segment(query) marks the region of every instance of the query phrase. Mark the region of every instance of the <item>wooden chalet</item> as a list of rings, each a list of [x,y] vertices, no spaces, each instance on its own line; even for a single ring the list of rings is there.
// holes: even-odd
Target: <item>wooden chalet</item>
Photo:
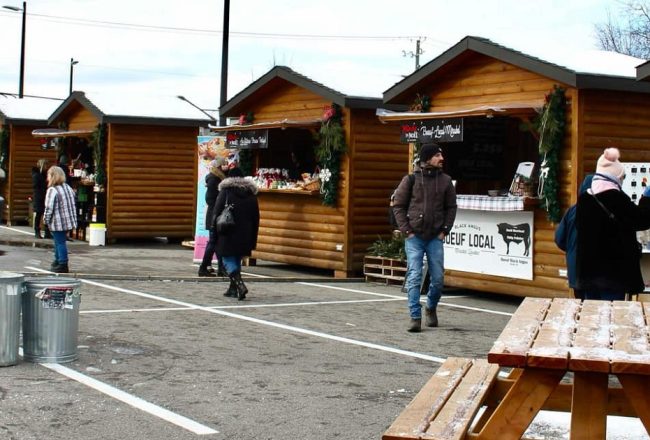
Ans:
[[[381,235],[385,236],[390,229],[387,220],[388,199],[397,182],[407,171],[408,148],[399,144],[399,134],[391,127],[380,123],[375,115],[376,108],[382,104],[380,99],[349,96],[327,87],[284,66],[276,66],[220,107],[220,114],[227,117],[253,115],[253,123],[214,128],[219,132],[226,132],[229,136],[254,131],[263,131],[268,138],[268,148],[252,150],[252,175],[262,168],[288,168],[290,151],[313,161],[315,143],[314,138],[321,125],[324,109],[335,104],[341,107],[346,150],[340,157],[340,178],[335,206],[324,206],[318,191],[301,191],[277,189],[261,189],[258,197],[261,213],[261,221],[257,247],[252,256],[256,259],[333,270],[336,277],[345,277],[362,272],[363,259],[369,245]]]
[[[650,81],[650,61],[646,61],[646,62],[636,67],[637,76],[637,80],[642,81]]]
[[[634,67],[640,60],[618,54],[603,53],[610,61],[607,68],[586,66],[566,67],[533,57],[482,38],[467,37],[384,93],[384,103],[409,105],[425,96],[431,106],[423,113],[406,112],[402,113],[378,112],[380,118],[397,132],[418,125],[442,134],[447,127],[461,128],[465,137],[459,142],[443,142],[446,171],[455,179],[460,208],[454,229],[458,234],[448,237],[445,247],[446,285],[521,296],[558,297],[570,295],[565,272],[565,255],[554,243],[555,224],[550,221],[535,199],[537,184],[532,189],[531,198],[498,197],[492,200],[487,194],[488,190],[512,189],[514,175],[520,162],[529,161],[539,170],[541,161],[536,134],[530,127],[556,86],[564,89],[566,98],[565,137],[559,153],[558,182],[562,213],[577,200],[578,189],[585,175],[594,172],[597,159],[606,147],[619,147],[624,162],[650,162],[650,83],[636,80]],[[648,62],[638,70],[639,79],[648,75]],[[518,223],[531,225],[530,235],[525,235],[523,227]],[[531,249],[524,243],[530,239]]]
[[[29,199],[32,195],[32,168],[36,166],[36,162],[42,158],[54,163],[56,157],[54,149],[48,147],[47,143],[40,139],[32,136],[32,130],[46,126],[48,118],[62,101],[61,99],[33,97],[27,96],[20,99],[17,95],[9,94],[0,94],[0,130],[2,142],[7,142],[2,147],[5,151],[0,152],[1,166],[5,175],[4,180],[0,181],[0,192],[5,200],[2,216],[7,225],[27,224],[29,220]]]
[[[110,96],[98,94],[87,96],[82,92],[73,92],[49,117],[48,124],[59,129],[49,132],[35,132],[34,136],[47,136],[59,139],[59,158],[63,155],[66,159],[64,165],[69,168],[72,185],[77,188],[78,203],[83,211],[80,217],[80,228],[89,223],[105,223],[107,239],[162,237],[177,239],[193,236],[194,228],[197,159],[196,141],[200,126],[206,127],[214,119],[181,97]],[[98,178],[103,171],[105,178]]]

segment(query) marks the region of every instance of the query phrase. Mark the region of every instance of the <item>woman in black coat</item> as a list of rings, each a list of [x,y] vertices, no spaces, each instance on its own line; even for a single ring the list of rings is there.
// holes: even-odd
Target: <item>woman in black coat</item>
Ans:
[[[32,182],[33,190],[32,199],[34,215],[34,220],[33,225],[35,237],[39,239],[43,238],[40,233],[40,227],[45,209],[45,197],[47,189],[47,180],[46,175],[48,168],[48,161],[45,159],[38,159],[36,167],[32,167]],[[51,238],[50,232],[46,224],[44,225],[45,233],[45,238]]]
[[[257,198],[258,187],[249,179],[238,177],[229,177],[222,181],[219,187],[219,193],[214,210],[215,219],[221,214],[227,204],[232,205],[235,222],[234,227],[227,233],[219,233],[217,239],[217,253],[222,257],[225,268],[231,281],[231,287],[225,296],[237,296],[239,300],[243,300],[248,290],[241,278],[241,259],[245,256],[250,256],[252,251],[256,248],[259,226],[259,208]]]
[[[643,291],[645,287],[640,268],[641,246],[637,240],[636,231],[650,229],[650,191],[646,190],[637,207],[621,189],[621,184],[625,176],[624,166],[618,161],[620,153],[616,148],[608,148],[598,160],[597,172],[594,176],[590,190],[579,196],[576,211],[577,246],[576,253],[576,280],[577,288],[583,291],[585,299],[616,300],[624,300],[626,294],[635,294]]]
[[[205,222],[205,229],[209,231],[209,240],[206,246],[202,260],[198,272],[198,277],[211,277],[216,276],[211,268],[212,260],[215,253],[217,241],[217,234],[214,225],[214,208],[219,192],[219,185],[226,177],[224,173],[223,168],[227,166],[224,158],[219,157],[210,163],[209,168],[209,172],[205,177],[206,191],[205,200],[207,204]],[[225,273],[219,273],[220,276],[225,276]],[[221,263],[220,256],[217,261]],[[222,268],[219,264],[220,272]]]

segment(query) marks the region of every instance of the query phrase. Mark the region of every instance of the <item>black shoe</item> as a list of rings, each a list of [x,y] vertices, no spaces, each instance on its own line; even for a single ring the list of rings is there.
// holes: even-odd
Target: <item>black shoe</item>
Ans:
[[[411,318],[409,327],[406,331],[416,333],[421,331],[421,318]]]
[[[215,274],[208,271],[208,269],[204,268],[199,268],[198,272],[198,276],[201,277],[213,277],[217,276]]]
[[[56,273],[69,273],[68,263],[63,263],[62,264],[58,264],[56,267],[52,268],[52,271]]]
[[[425,307],[425,325],[428,327],[438,327],[438,320],[437,316],[436,309],[430,309]]]
[[[59,265],[58,261],[54,260],[51,264],[50,269],[53,270]]]
[[[224,294],[225,297],[230,297],[234,298],[238,297],[238,293],[236,285],[233,281],[231,281],[228,289]]]
[[[228,275],[231,281],[235,285],[237,293],[238,300],[244,300],[248,291],[248,290],[241,277],[239,270]]]

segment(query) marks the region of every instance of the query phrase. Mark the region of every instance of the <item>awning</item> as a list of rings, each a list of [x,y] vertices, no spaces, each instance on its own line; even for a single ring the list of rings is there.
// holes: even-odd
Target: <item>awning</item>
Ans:
[[[272,122],[265,122],[249,124],[236,124],[222,127],[210,125],[208,126],[211,130],[219,132],[242,131],[251,130],[272,129],[281,128],[279,129],[294,128],[301,128],[318,127],[322,123],[321,119],[295,120],[284,119],[284,120]]]
[[[81,130],[65,130],[59,129],[50,128],[46,129],[36,129],[31,132],[34,137],[48,138],[69,137],[85,137],[90,134],[92,134],[94,130],[87,129]]]
[[[538,101],[522,103],[509,103],[480,106],[468,108],[459,108],[435,112],[396,112],[381,108],[376,109],[376,114],[380,121],[385,123],[393,121],[404,121],[447,118],[452,117],[485,116],[505,116],[524,113],[534,111],[540,113],[544,103],[543,99]]]

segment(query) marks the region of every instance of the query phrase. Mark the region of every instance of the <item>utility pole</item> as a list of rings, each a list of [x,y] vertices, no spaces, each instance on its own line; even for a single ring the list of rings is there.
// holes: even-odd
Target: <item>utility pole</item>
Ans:
[[[222,52],[221,75],[220,100],[220,109],[227,101],[227,89],[228,67],[228,54],[229,32],[229,18],[230,0],[224,0],[223,36],[222,41]],[[219,114],[219,126],[226,126],[226,118],[221,113],[221,108]]]
[[[415,58],[415,70],[417,70],[421,67],[420,64],[420,55],[423,54],[423,50],[421,48],[421,40],[417,38],[416,43],[416,47],[415,52],[409,51],[408,52],[403,50],[402,52],[404,57],[410,57]]]

